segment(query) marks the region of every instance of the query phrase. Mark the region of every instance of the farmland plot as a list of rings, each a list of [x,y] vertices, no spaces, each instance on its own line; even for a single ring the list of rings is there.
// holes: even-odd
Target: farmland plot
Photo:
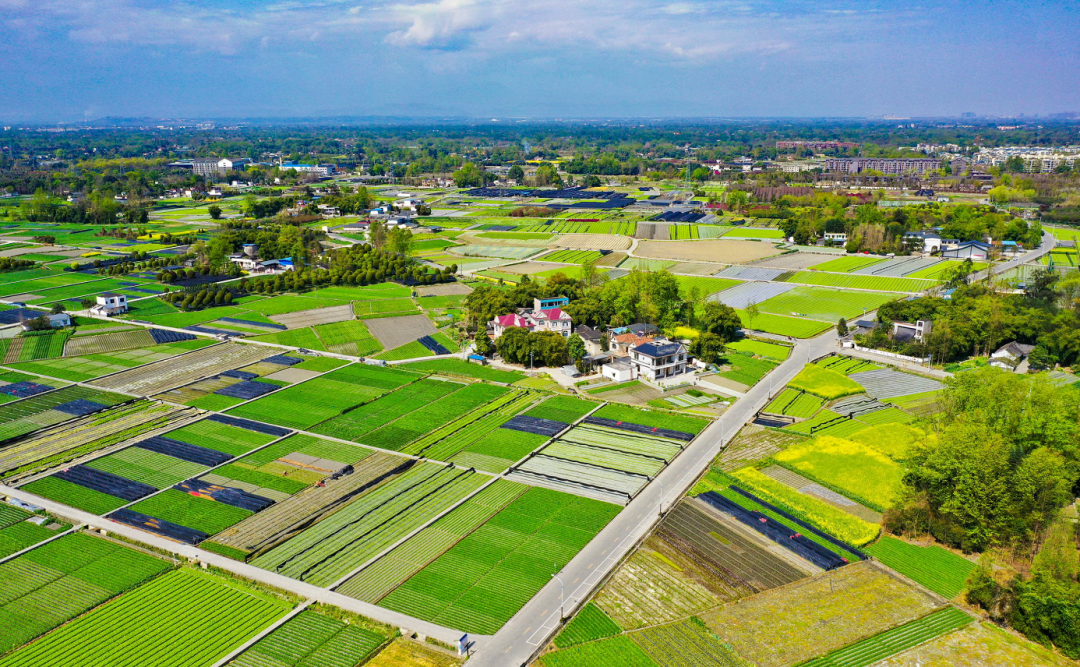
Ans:
[[[154,346],[155,342],[149,331],[143,329],[128,331],[72,338],[68,340],[64,350],[64,356],[74,356],[105,353],[128,349]]]
[[[349,320],[343,322],[319,325],[314,327],[314,331],[327,350],[336,353],[362,357],[381,351],[382,347],[375,339],[362,321],[354,320]]]
[[[365,435],[414,411],[426,409],[430,404],[463,388],[463,384],[427,379],[422,379],[356,408],[315,427],[315,432],[339,438],[358,441]]]
[[[39,667],[43,665],[134,667],[153,665],[157,667],[194,667],[213,664],[285,613],[290,606],[285,602],[248,592],[234,582],[194,570],[180,570],[161,577],[114,600],[0,661],[1,667]]]
[[[303,610],[227,664],[233,667],[309,667],[352,667],[361,663],[387,641],[388,636],[329,617],[312,610]]]
[[[743,667],[747,664],[717,638],[699,618],[692,617],[672,624],[658,626],[630,634],[631,639],[640,646],[662,667],[683,667],[689,665],[696,667]]]
[[[649,538],[614,574],[595,599],[596,604],[622,629],[634,629],[657,623],[668,622],[715,607],[727,600],[737,598],[752,591],[748,588],[725,589],[718,578],[659,537]]]
[[[375,604],[402,583],[520,496],[529,487],[504,480],[498,480],[473,496],[440,519],[355,575],[339,587],[335,591]]]
[[[1075,663],[1037,644],[1017,636],[990,623],[968,624],[962,629],[944,634],[921,645],[875,663],[876,667],[983,667],[987,665],[1023,665],[1027,667],[1073,667]]]
[[[330,372],[312,380],[284,389],[231,410],[230,415],[263,421],[293,428],[306,429],[337,416],[348,409],[379,397],[387,392],[419,379],[420,375],[395,369],[353,364]]]
[[[556,637],[554,643],[559,649],[619,634],[623,630],[594,603],[590,601]]]
[[[101,412],[77,418],[59,425],[39,431],[0,451],[0,473],[10,479],[62,464],[101,450],[122,446],[129,440],[181,425],[199,416],[197,411],[149,401],[139,401],[132,404],[114,407]]]
[[[792,447],[772,457],[777,463],[830,488],[872,509],[883,511],[891,506],[899,491],[903,474],[902,466],[876,450],[859,443],[830,436],[822,436],[805,444]]]
[[[79,386],[70,386],[0,406],[0,443],[68,420],[75,416],[89,412],[86,408],[101,406],[94,409],[103,409],[131,400],[129,397]]]
[[[824,273],[812,271],[800,271],[790,276],[782,276],[781,279],[789,283],[869,290],[884,292],[895,292],[918,293],[934,288],[939,284],[935,281],[874,275]]]
[[[214,345],[213,341],[202,339],[157,345],[147,348],[139,348],[73,357],[69,356],[52,359],[43,359],[30,362],[21,362],[14,367],[50,376],[78,382],[82,382],[135,367],[167,359],[191,350]]]
[[[864,550],[875,557],[887,566],[947,598],[955,598],[964,589],[968,577],[976,564],[937,545],[923,546],[914,545],[893,537],[885,536]]]
[[[321,486],[313,486],[254,515],[220,532],[210,541],[203,543],[204,548],[242,559],[251,554],[259,556],[299,533],[305,528],[337,510],[351,496],[393,479],[394,475],[408,467],[408,461],[392,455],[376,452],[360,460],[351,474],[327,481]]]
[[[85,533],[74,533],[53,541],[10,561],[0,564],[0,614],[7,620],[0,628],[0,654],[34,638],[168,569],[171,565],[166,561]]]
[[[860,316],[866,312],[875,310],[883,304],[896,299],[896,294],[839,290],[817,287],[798,287],[758,304],[761,311],[785,315],[791,315],[826,321],[831,323],[843,318],[851,319]]]
[[[202,378],[253,363],[269,356],[266,349],[259,346],[234,343],[227,343],[202,349],[95,380],[91,385],[138,395],[151,395],[185,385]]]
[[[944,386],[939,381],[923,376],[900,372],[890,368],[880,368],[882,369],[854,373],[848,377],[866,388],[867,394],[874,398],[881,400],[912,394],[917,394],[941,390]]]
[[[423,435],[452,421],[463,413],[479,407],[513,391],[504,387],[477,383],[469,385],[424,406],[423,410],[411,412],[397,420],[368,433],[364,437],[364,443],[373,446],[400,451],[404,447]]]
[[[437,331],[429,318],[425,315],[413,315],[365,320],[365,324],[371,333],[384,349],[390,350],[416,340],[421,337],[437,333]]]
[[[938,606],[936,600],[896,579],[870,560],[819,575],[800,583],[752,597],[730,606],[702,614],[702,618],[714,633],[732,646],[739,655],[762,667],[780,667],[799,663],[840,648],[926,614]]]
[[[814,660],[804,663],[805,667],[867,667],[881,659],[917,645],[953,630],[969,625],[974,619],[966,613],[954,607],[948,607],[925,617],[886,631]]]
[[[617,506],[534,487],[528,490],[500,512],[382,599],[381,606],[446,626],[483,634],[494,633],[549,581],[552,568],[560,569],[618,513]]]
[[[356,498],[347,505],[316,525],[252,561],[257,566],[321,586],[330,585],[357,568],[401,537],[452,505],[487,481],[481,475],[452,467],[443,467],[421,462],[390,482]]]
[[[634,642],[628,636],[621,635],[542,655],[539,661],[543,667],[600,667],[606,665],[618,665],[622,667],[658,667],[657,663]]]

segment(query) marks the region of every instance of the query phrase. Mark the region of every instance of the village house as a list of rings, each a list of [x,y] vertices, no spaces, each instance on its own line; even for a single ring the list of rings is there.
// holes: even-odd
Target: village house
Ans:
[[[110,316],[126,313],[128,309],[127,295],[106,292],[96,296],[96,304],[90,308],[91,315]]]
[[[507,328],[518,327],[533,331],[553,331],[568,339],[573,329],[571,316],[560,308],[569,303],[569,299],[565,297],[544,299],[535,298],[533,310],[519,309],[517,313],[512,313],[496,317],[491,323],[494,338],[499,338]]]
[[[264,260],[260,259],[257,244],[243,244],[241,253],[232,254],[229,258],[230,262],[239,266],[241,270],[253,275],[259,275],[283,273],[294,269],[292,258],[287,258]]]

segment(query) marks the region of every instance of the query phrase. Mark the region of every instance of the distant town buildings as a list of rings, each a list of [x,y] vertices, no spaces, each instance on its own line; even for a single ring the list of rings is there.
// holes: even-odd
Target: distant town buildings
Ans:
[[[291,163],[283,163],[278,166],[283,170],[294,170],[301,173],[312,173],[319,176],[328,176],[337,173],[336,165],[330,164],[313,164]]]
[[[826,171],[849,174],[857,174],[872,170],[888,175],[902,175],[911,174],[920,175],[941,167],[941,160],[934,158],[831,158],[826,161]]]
[[[812,141],[795,140],[793,141],[777,141],[774,147],[778,150],[787,150],[808,149],[816,151],[830,150],[849,149],[858,148],[857,143],[828,140],[822,141]]]
[[[190,165],[194,174],[206,177],[214,177],[226,175],[227,171],[244,169],[252,162],[245,158],[210,158],[208,159],[196,159],[191,161]]]
[[[987,167],[994,166],[1002,166],[1012,158],[1019,158],[1023,163],[1025,172],[1032,173],[1049,173],[1061,166],[1074,167],[1080,154],[1080,146],[1072,145],[1060,147],[1038,147],[1016,146],[988,148],[980,149],[973,157],[973,164]]]

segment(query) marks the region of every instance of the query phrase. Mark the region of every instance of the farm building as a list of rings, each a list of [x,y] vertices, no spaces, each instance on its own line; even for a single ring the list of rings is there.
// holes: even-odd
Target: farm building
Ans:
[[[589,355],[603,354],[602,343],[603,334],[595,329],[586,325],[580,325],[575,329],[575,333],[581,338],[584,343],[586,351]]]
[[[96,305],[90,309],[91,314],[96,315],[110,316],[125,313],[128,311],[127,295],[106,292],[96,296]]]
[[[955,244],[951,244],[943,247],[941,251],[941,257],[951,259],[961,259],[984,260],[988,257],[991,246],[986,243],[978,241],[966,241]]]
[[[51,328],[61,328],[71,326],[71,319],[69,315],[65,313],[51,314],[43,314],[41,315],[48,318]],[[30,327],[29,322],[24,322],[22,325],[23,330],[29,331]]]
[[[932,327],[932,322],[928,320],[919,320],[914,323],[903,322],[899,321],[893,322],[892,338],[896,340],[921,342],[927,336],[931,333]]]
[[[1027,360],[1028,356],[1035,346],[1027,344],[1024,344],[1013,341],[1004,345],[990,355],[990,365],[994,367],[1017,372],[1018,373],[1026,373],[1028,369]]]
[[[240,269],[251,274],[276,274],[295,269],[291,258],[264,260],[260,259],[258,244],[244,244],[242,252],[230,255],[229,260],[240,267]]]
[[[624,382],[633,379],[633,367],[628,358],[622,357],[614,360],[602,366],[601,371],[603,376],[615,382]]]

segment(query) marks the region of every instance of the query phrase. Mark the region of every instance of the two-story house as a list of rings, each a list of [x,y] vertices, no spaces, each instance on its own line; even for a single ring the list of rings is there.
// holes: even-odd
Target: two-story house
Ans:
[[[531,331],[553,331],[568,339],[573,329],[572,317],[568,314],[559,307],[567,304],[569,300],[566,296],[546,299],[535,298],[533,310],[519,309],[517,313],[512,313],[496,317],[491,323],[494,338],[499,338],[508,327],[521,327]]]
[[[127,295],[106,292],[96,296],[96,304],[90,310],[91,314],[109,316],[125,313],[128,311]]]
[[[637,345],[631,348],[629,358],[636,377],[649,381],[656,381],[682,374],[687,372],[687,348],[682,344],[661,339]]]

